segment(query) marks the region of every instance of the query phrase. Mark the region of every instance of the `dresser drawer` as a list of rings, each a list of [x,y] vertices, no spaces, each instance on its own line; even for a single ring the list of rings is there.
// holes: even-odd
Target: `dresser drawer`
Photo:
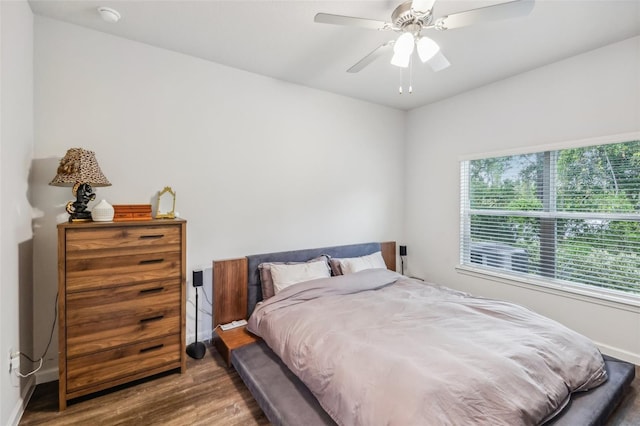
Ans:
[[[67,360],[67,372],[66,377],[68,393],[76,392],[88,387],[97,387],[102,383],[119,380],[125,377],[161,367],[166,367],[168,369],[180,367],[181,351],[180,334],[169,336],[94,354]]]
[[[181,230],[179,226],[162,225],[133,227],[129,226],[120,226],[92,229],[81,228],[68,230],[66,234],[66,245],[67,255],[74,252],[85,253],[89,251],[97,251],[115,249],[122,250],[129,249],[138,251],[164,247],[172,247],[172,250],[180,251],[181,241]]]
[[[73,259],[67,258],[66,265],[66,283],[67,291],[79,291],[133,283],[171,278],[181,278],[181,264],[182,256],[180,251],[172,252],[154,253]]]
[[[66,334],[67,356],[72,357],[159,337],[169,334],[179,333],[181,328],[181,293],[180,280],[170,280],[81,292],[68,293],[66,300],[66,319],[67,329]]]

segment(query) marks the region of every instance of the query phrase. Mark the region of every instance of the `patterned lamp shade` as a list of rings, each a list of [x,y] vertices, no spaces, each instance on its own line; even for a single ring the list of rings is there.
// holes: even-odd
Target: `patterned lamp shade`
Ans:
[[[110,186],[111,184],[104,175],[101,170],[95,157],[95,153],[81,148],[70,148],[58,165],[57,174],[49,184],[56,186],[65,186],[72,187],[72,193],[76,197],[76,201],[67,203],[66,210],[70,214],[69,221],[86,221],[91,220],[91,213],[87,208],[87,204],[91,201],[95,199],[96,195],[93,191],[92,186]]]
[[[101,171],[95,156],[95,152],[79,148],[70,148],[60,162],[57,170],[57,174],[48,185],[61,186],[73,186],[79,183],[86,183],[95,187],[110,186],[111,184]]]

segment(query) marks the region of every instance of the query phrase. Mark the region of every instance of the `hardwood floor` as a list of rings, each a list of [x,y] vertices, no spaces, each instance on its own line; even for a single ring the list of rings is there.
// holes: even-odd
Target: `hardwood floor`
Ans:
[[[270,425],[268,421],[234,369],[227,369],[221,357],[213,347],[209,347],[205,356],[201,361],[188,358],[186,374],[173,373],[164,375],[153,380],[142,380],[133,385],[126,385],[116,388],[117,390],[100,393],[97,397],[74,400],[64,412],[58,412],[58,381],[38,385],[20,421],[20,425],[141,425]]]
[[[58,383],[54,382],[38,385],[22,417],[20,425],[141,425],[236,425],[240,426],[269,425],[268,421],[235,371],[226,367],[221,357],[213,347],[208,347],[208,352],[202,360],[188,359],[187,374],[176,373],[164,375],[154,380],[142,380],[133,385],[124,385],[112,391],[104,392],[92,398],[79,399],[69,405],[66,411],[58,413]],[[625,426],[640,425],[640,367],[636,367],[636,377],[629,392],[609,421],[607,426]]]

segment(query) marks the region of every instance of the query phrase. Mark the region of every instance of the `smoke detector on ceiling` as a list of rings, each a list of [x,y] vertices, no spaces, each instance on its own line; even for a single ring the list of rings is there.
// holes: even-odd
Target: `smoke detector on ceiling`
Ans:
[[[119,21],[121,17],[120,13],[117,11],[111,8],[107,7],[99,7],[97,10],[104,21],[111,23],[115,23]]]

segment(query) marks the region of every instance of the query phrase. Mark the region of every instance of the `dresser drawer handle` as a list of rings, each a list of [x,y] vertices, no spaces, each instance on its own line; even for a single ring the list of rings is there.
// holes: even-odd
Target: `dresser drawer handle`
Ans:
[[[155,234],[151,235],[145,235],[139,236],[139,239],[156,239],[163,238],[164,236],[164,234]]]
[[[160,349],[164,346],[164,344],[160,344],[158,345],[157,345],[142,349],[140,349],[139,353],[144,353]]]
[[[140,294],[145,294],[156,293],[160,292],[164,290],[164,287],[156,287],[158,288],[154,288],[144,289],[139,291]]]
[[[149,264],[160,263],[164,261],[163,257],[158,259],[142,260],[138,263],[141,264]]]
[[[140,318],[140,323],[145,323],[160,320],[164,318],[164,315],[157,315],[157,316],[141,319]]]

